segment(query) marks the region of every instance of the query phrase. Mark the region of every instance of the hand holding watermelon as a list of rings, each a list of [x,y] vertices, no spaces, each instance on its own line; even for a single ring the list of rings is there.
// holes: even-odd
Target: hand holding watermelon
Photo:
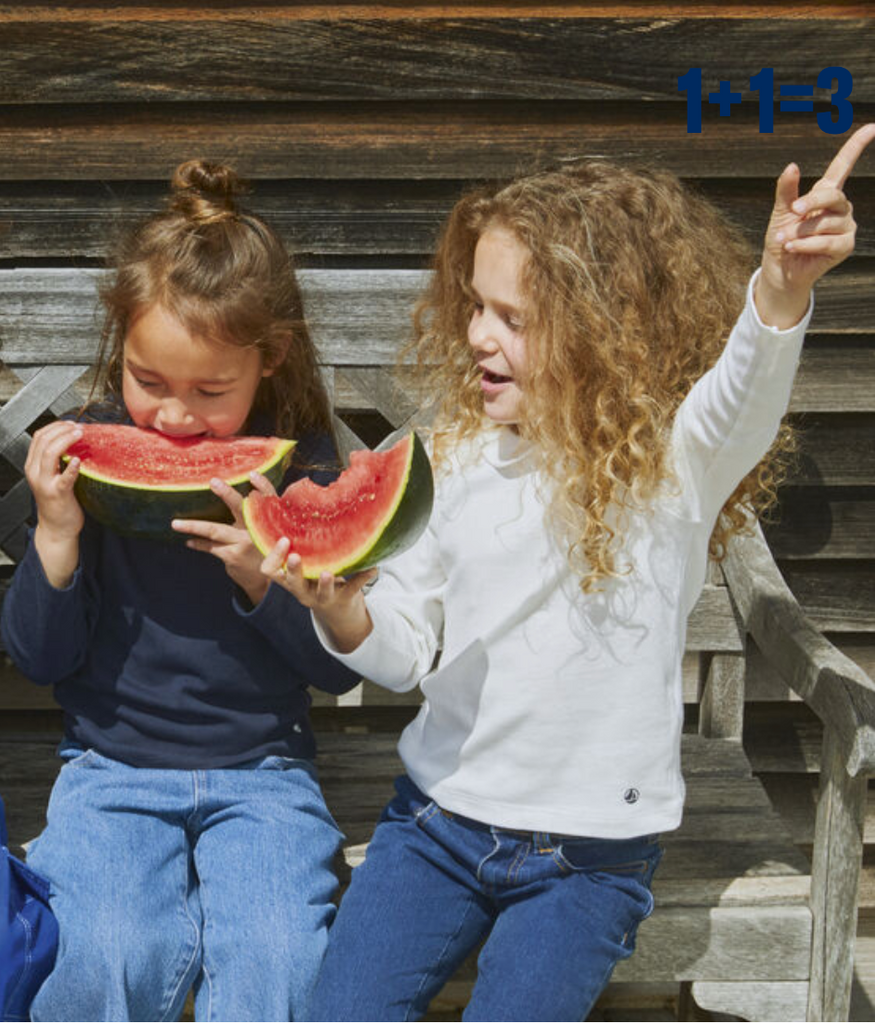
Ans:
[[[289,553],[290,541],[283,536],[260,564],[264,578],[281,586],[290,592],[306,607],[310,608],[322,627],[328,634],[335,648],[341,653],[347,653],[355,649],[371,631],[372,625],[362,593],[364,587],[377,576],[377,569],[373,568],[345,577],[338,577],[324,570],[317,579],[305,578],[303,571],[303,560],[299,554]]]
[[[191,536],[186,543],[187,547],[213,555],[222,561],[230,578],[245,591],[253,605],[258,604],[266,593],[270,582],[261,571],[262,556],[249,535],[242,513],[243,497],[236,489],[219,479],[212,479],[209,487],[227,506],[233,518],[233,522],[229,524],[202,520],[184,520],[174,519],[171,524],[174,530]],[[252,471],[249,476],[254,490],[268,496],[274,496],[276,492],[270,481],[258,472]]]
[[[37,431],[34,435],[25,464],[25,475],[36,503],[37,519],[35,543],[46,577],[53,586],[60,589],[68,584],[79,561],[79,536],[84,525],[84,513],[74,493],[74,487],[79,473],[79,460],[73,459],[61,469],[61,456],[81,437],[81,429],[78,424],[68,421],[57,421]]]
[[[416,433],[408,432],[389,447],[351,452],[350,465],[335,482],[323,488],[306,479],[293,483],[281,497],[266,498],[252,492],[243,502],[243,515],[256,544],[266,556],[261,567],[267,578],[290,591],[302,604],[311,609],[339,652],[346,653],[358,646],[373,629],[362,591],[375,576],[375,565],[413,545],[426,528],[432,509],[434,488],[430,461]]]

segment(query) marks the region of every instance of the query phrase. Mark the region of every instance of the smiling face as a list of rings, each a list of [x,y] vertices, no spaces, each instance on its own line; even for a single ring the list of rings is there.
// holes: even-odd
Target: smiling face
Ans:
[[[468,327],[468,340],[482,375],[481,382],[485,413],[496,423],[512,425],[519,423],[522,398],[522,381],[527,365],[524,312],[525,305],[520,289],[523,269],[528,258],[528,251],[508,230],[498,227],[489,227],[482,233],[476,245],[471,285],[474,301],[474,307]]]
[[[200,435],[222,437],[239,433],[248,418],[261,379],[273,371],[264,368],[261,354],[255,349],[209,340],[194,335],[160,304],[156,303],[139,312],[132,320],[125,338],[122,392],[127,410],[137,426],[155,429],[169,436],[184,437]]]

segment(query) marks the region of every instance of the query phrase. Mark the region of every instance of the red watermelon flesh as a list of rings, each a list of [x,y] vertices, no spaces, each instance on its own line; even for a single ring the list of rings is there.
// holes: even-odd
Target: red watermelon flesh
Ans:
[[[231,484],[248,480],[249,472],[273,461],[281,444],[288,452],[292,444],[273,437],[196,437],[173,438],[156,431],[115,424],[80,424],[84,435],[67,450],[67,457],[80,457],[83,472],[93,478],[146,489],[188,490],[194,487],[208,487],[211,479],[217,476]]]
[[[82,423],[83,437],[68,448],[65,459],[76,455],[82,460],[75,487],[76,496],[84,509],[99,522],[123,534],[146,539],[181,542],[185,538],[170,527],[174,518],[233,521],[227,505],[209,487],[213,477],[224,480],[243,494],[250,490],[249,471],[257,470],[279,487],[296,442],[272,437],[172,438],[155,431],[125,425]]]
[[[419,438],[411,432],[387,451],[358,451],[351,453],[349,466],[333,484],[323,487],[306,478],[291,485],[281,497],[268,497],[253,491],[244,501],[244,517],[255,543],[266,554],[282,536],[290,539],[290,551],[301,555],[305,577],[316,578],[324,571],[339,574],[361,571],[408,547],[425,528],[432,507],[433,485],[430,465]]]

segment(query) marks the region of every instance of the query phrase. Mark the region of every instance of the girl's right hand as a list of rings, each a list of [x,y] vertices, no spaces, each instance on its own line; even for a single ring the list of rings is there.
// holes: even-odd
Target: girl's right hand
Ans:
[[[60,461],[62,456],[72,444],[83,435],[79,424],[69,421],[57,421],[40,429],[34,434],[25,464],[25,474],[36,504],[39,525],[44,535],[54,541],[67,541],[76,539],[84,527],[84,513],[73,491],[79,470],[79,459],[74,457],[62,468]]]
[[[273,582],[292,593],[302,605],[310,609],[338,653],[346,654],[354,650],[372,632],[373,626],[364,598],[363,588],[377,576],[377,569],[372,569],[344,578],[324,572],[317,581],[303,577],[301,557],[294,553],[289,554],[290,545],[287,538],[281,538],[261,563],[261,571]]]

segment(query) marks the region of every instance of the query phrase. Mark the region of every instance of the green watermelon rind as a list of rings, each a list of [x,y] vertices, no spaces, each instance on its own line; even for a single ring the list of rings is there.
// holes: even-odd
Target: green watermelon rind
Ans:
[[[225,502],[211,491],[209,482],[202,485],[151,485],[140,482],[112,480],[81,465],[74,490],[83,509],[97,521],[122,535],[143,539],[184,541],[186,537],[170,527],[172,519],[194,519],[219,522],[231,522],[233,518]],[[270,457],[250,470],[262,473],[276,488],[280,485],[290,461],[296,442],[277,438],[274,443]],[[251,490],[248,471],[244,474],[227,478],[226,482],[244,496]],[[221,477],[221,471],[212,475]]]
[[[375,529],[357,549],[324,564],[305,568],[303,575],[309,579],[317,579],[324,571],[337,576],[344,576],[364,571],[409,548],[425,530],[432,512],[434,493],[433,475],[429,459],[421,440],[414,431],[398,444],[411,440],[406,468],[401,485],[380,526]],[[263,554],[269,553],[275,543],[268,540],[261,531],[255,517],[251,503],[244,499],[243,515],[253,541]]]

